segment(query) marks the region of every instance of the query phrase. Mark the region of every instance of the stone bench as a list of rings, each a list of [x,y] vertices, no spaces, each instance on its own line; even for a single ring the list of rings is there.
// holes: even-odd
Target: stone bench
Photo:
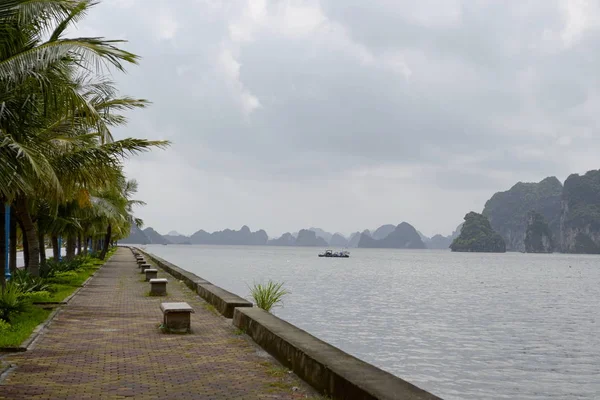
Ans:
[[[142,266],[140,265],[146,263],[145,259],[141,258],[143,259],[137,259],[136,262],[138,266],[138,267]]]
[[[150,279],[156,279],[157,277],[158,270],[153,268],[149,268],[145,269],[145,277],[146,281],[150,281]]]
[[[149,280],[150,284],[150,295],[153,296],[163,296],[167,295],[167,286],[168,280],[165,278],[157,278],[159,279],[154,278],[156,279],[151,279]]]
[[[184,302],[175,302],[173,303],[161,303],[160,307],[163,314],[163,328],[171,332],[182,333],[191,333],[191,328],[190,317],[194,310],[190,305]]]
[[[140,264],[141,273],[145,273],[146,270],[151,268],[151,265],[146,263],[141,263],[143,264]]]

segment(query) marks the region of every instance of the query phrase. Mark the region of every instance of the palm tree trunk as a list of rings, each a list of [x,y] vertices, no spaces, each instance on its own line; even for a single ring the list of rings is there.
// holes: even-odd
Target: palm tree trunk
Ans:
[[[75,246],[76,248],[75,238],[72,234],[67,237],[66,244],[66,259],[70,261],[71,259],[72,261],[75,255]]]
[[[29,246],[27,238],[24,232],[23,224],[18,217],[18,213],[17,215],[17,221],[19,225],[22,234],[23,248],[24,266],[28,265],[29,255]]]
[[[0,285],[2,289],[5,287],[6,283],[5,277],[6,259],[5,255],[8,250],[5,243],[6,237],[9,233],[5,231],[5,226],[4,222],[5,216],[5,210],[4,203],[0,201],[0,222],[2,226],[0,226]]]
[[[56,235],[52,235],[51,237],[51,241],[53,252],[53,257],[55,261],[58,261],[59,260],[60,250],[58,244],[58,236]]]
[[[107,252],[109,248],[112,235],[112,226],[113,225],[109,224],[107,230],[107,232],[104,239],[104,243],[100,257],[103,261],[105,259],[106,255]]]
[[[77,255],[81,255],[82,251],[82,236],[83,235],[79,234],[77,236]]]
[[[46,261],[45,237],[45,236],[44,232],[40,231],[39,226],[38,227],[38,237],[39,245],[40,264],[45,263]]]
[[[83,253],[86,257],[88,254],[88,244],[91,239],[92,238],[85,237],[85,243],[83,245]]]
[[[9,259],[9,266],[11,273],[15,272],[17,268],[17,226],[16,215],[13,207],[11,207],[10,233],[10,245],[9,252],[10,250]]]
[[[39,276],[39,245],[36,226],[33,221],[29,212],[26,199],[20,196],[15,202],[16,213],[22,224],[24,236],[27,240],[28,246],[27,252],[28,258],[26,262],[26,269],[34,276]]]

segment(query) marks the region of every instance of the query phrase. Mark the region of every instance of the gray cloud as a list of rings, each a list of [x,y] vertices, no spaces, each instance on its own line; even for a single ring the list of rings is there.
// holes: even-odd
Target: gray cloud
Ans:
[[[117,134],[172,139],[175,146],[167,153],[146,155],[128,164],[129,173],[141,181],[141,194],[149,205],[138,213],[159,230],[219,229],[247,224],[275,234],[311,225],[345,232],[407,220],[427,234],[451,232],[469,209],[480,210],[488,196],[521,180],[538,180],[553,174],[563,179],[570,173],[598,167],[592,150],[599,145],[598,127],[600,51],[600,7],[580,0],[529,0],[508,5],[501,0],[384,0],[370,1],[298,0],[172,1],[104,0],[81,27],[81,33],[129,39],[128,47],[143,56],[142,64],[125,76],[115,76],[125,93],[153,100],[152,108],[132,113],[130,125]]]

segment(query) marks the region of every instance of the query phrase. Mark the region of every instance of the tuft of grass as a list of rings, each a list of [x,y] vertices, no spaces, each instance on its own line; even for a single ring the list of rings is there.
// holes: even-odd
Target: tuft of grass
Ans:
[[[277,366],[272,366],[268,368],[267,369],[267,373],[271,376],[277,378],[282,378],[288,375],[288,370],[285,368]]]
[[[234,332],[235,335],[241,335],[246,334],[246,330],[244,329],[236,329]]]
[[[253,287],[250,288],[251,295],[257,307],[269,312],[270,312],[273,307],[282,306],[282,297],[290,293],[290,292],[283,288],[284,282],[279,283],[269,280],[266,284],[254,283]]]
[[[208,303],[204,303],[203,306],[206,310],[214,314],[215,315],[219,315],[219,313],[218,311],[212,304]]]
[[[293,386],[292,384],[285,382],[279,381],[277,382],[273,382],[269,383],[269,386],[273,388],[277,388],[283,390],[291,390]]]

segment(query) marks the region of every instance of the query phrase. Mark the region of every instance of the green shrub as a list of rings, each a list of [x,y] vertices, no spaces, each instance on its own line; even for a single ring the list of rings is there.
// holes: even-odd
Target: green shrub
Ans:
[[[30,292],[24,293],[23,297],[27,298],[30,302],[35,303],[39,303],[48,302],[52,301],[52,294],[48,291],[41,291],[37,292]]]
[[[40,266],[40,276],[44,278],[51,278],[60,273],[72,271],[76,271],[93,266],[94,264],[94,260],[90,255],[86,256],[80,255],[71,260],[58,261],[52,258],[49,259],[44,263]]]
[[[268,312],[274,307],[279,305],[282,301],[283,296],[290,293],[283,288],[284,283],[277,283],[270,280],[267,284],[255,284],[251,289],[251,295],[255,302],[256,306]]]
[[[4,333],[2,332],[7,332],[11,329],[11,325],[7,322],[3,320],[0,319],[0,334]]]
[[[30,302],[28,298],[24,294],[20,287],[11,281],[9,281],[1,291],[0,294],[0,318],[6,322],[10,322],[11,317],[25,310]]]
[[[43,278],[39,277],[35,277],[31,275],[28,271],[24,270],[16,270],[13,274],[10,281],[19,286],[21,290],[25,293],[45,291],[49,290],[49,286]]]

